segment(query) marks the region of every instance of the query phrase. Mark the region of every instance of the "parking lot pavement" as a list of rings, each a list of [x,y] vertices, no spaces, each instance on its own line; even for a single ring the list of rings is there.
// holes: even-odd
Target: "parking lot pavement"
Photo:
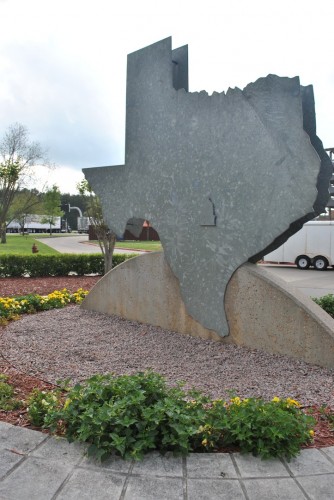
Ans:
[[[306,295],[313,297],[319,297],[330,293],[334,294],[334,268],[329,268],[324,271],[318,271],[312,268],[305,270],[298,269],[297,267],[293,266],[265,265],[261,264],[261,266],[265,267],[269,272],[274,274],[286,282],[293,287],[295,287]]]

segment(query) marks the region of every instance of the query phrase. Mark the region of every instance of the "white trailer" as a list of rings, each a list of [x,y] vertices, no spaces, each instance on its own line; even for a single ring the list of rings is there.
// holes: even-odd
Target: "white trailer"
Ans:
[[[77,218],[77,226],[79,234],[84,233],[88,233],[89,229],[90,221],[90,219],[91,218],[82,216]]]
[[[24,221],[19,221],[15,220],[9,223],[6,230],[9,233],[19,233],[23,230],[29,233],[45,233],[50,232],[50,223],[41,221],[48,216],[33,214],[27,214],[24,219]],[[57,216],[53,218],[52,232],[57,233],[61,232],[61,217]]]
[[[303,225],[302,229],[289,238],[284,244],[272,252],[263,257],[264,261],[287,263],[295,263],[299,269],[307,269],[311,266],[318,270],[324,270],[329,266],[334,266],[334,221],[311,221]]]

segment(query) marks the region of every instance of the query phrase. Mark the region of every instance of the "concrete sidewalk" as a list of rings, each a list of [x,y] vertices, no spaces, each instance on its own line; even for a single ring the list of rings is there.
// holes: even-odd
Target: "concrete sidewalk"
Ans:
[[[0,422],[0,500],[70,500],[74,499],[100,500],[104,499],[121,500],[206,500],[224,499],[229,500],[271,500],[275,499],[294,500],[334,500],[334,447],[302,450],[298,458],[288,462],[278,459],[263,461],[254,457],[237,453],[211,454],[192,454],[185,458],[163,457],[155,453],[148,454],[141,463],[126,461],[114,457],[101,465],[84,456],[85,446],[76,444],[70,444],[63,439],[58,439],[42,433]]]

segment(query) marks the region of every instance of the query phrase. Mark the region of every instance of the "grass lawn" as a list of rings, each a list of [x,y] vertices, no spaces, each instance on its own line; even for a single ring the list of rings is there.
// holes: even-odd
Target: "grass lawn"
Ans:
[[[40,242],[35,239],[33,235],[15,235],[7,234],[7,244],[0,244],[0,256],[3,255],[13,254],[28,255],[32,254],[32,245],[35,243],[39,251],[38,253],[44,255],[54,255],[59,254],[59,252]]]
[[[119,248],[124,248],[134,250],[160,251],[162,250],[162,247],[160,241],[134,241],[126,240],[128,241],[117,242],[116,245],[116,249]]]

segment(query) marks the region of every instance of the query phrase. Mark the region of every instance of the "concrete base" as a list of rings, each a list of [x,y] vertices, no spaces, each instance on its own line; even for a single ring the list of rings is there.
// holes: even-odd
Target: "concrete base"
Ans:
[[[331,368],[334,368],[334,320],[307,296],[264,268],[253,264],[245,264],[239,268],[233,276],[227,288],[225,299],[225,306],[230,328],[230,334],[234,344],[261,349],[271,353],[283,354],[303,360],[309,363]]]
[[[166,329],[203,338],[260,349],[273,353],[283,354],[325,367],[334,368],[334,320],[309,298],[263,268],[252,264],[244,264],[234,274],[228,285],[225,297],[225,308],[230,328],[230,335],[222,338],[215,332],[205,328],[191,317],[187,312],[182,298],[178,281],[165,261],[163,253],[144,254],[125,262],[104,276],[91,291],[82,304],[82,308],[109,314],[114,314],[132,320],[159,326]]]
[[[83,308],[104,313],[117,315],[127,319],[162,327],[166,329],[207,339],[220,341],[221,337],[215,332],[205,328],[188,314],[182,299],[178,281],[165,260],[163,252],[155,252],[146,254],[127,260],[105,275],[93,288],[82,304]]]

